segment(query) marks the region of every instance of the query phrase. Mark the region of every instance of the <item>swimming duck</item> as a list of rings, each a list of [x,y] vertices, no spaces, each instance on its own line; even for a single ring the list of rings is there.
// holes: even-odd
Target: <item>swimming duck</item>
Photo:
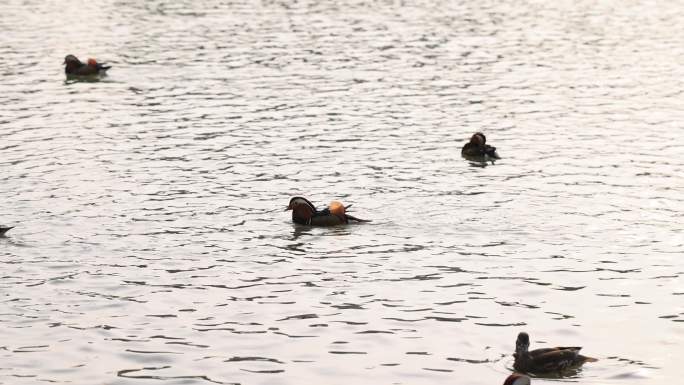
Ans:
[[[308,200],[302,197],[292,197],[286,210],[292,210],[292,221],[298,224],[316,226],[332,226],[346,224],[350,221],[363,222],[368,222],[370,221],[357,218],[350,215],[346,214],[346,209],[352,205],[344,206],[341,202],[334,201],[326,208],[320,211]]]
[[[490,159],[500,159],[495,147],[486,144],[486,139],[485,135],[480,132],[476,132],[478,133],[473,134],[469,142],[464,145],[462,149],[462,156],[466,158],[479,159],[487,160]]]
[[[586,362],[595,362],[597,359],[580,355],[579,352],[582,347],[558,347],[544,348],[527,351],[530,345],[528,333],[522,332],[518,336],[516,342],[516,351],[514,355],[514,366],[515,370],[525,373],[538,373],[561,372],[567,369],[579,367]]]
[[[531,381],[530,377],[527,376],[522,374],[517,373],[513,373],[506,379],[503,385],[531,385]]]
[[[13,226],[1,226],[0,224],[0,236],[4,236],[6,232],[13,228]]]
[[[67,55],[64,60],[66,77],[78,77],[101,76],[106,74],[106,71],[112,66],[107,66],[97,62],[95,59],[90,58],[86,63],[82,63],[78,58],[73,55]]]

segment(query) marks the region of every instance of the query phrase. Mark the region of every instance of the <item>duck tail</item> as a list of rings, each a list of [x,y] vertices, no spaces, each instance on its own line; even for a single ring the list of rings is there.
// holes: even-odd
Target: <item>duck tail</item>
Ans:
[[[487,146],[486,150],[485,151],[488,156],[495,159],[500,159],[500,157],[497,152],[495,147]]]
[[[11,227],[0,227],[0,235],[4,235],[5,233],[15,227],[13,226],[9,226]]]
[[[596,362],[599,360],[596,358],[584,356],[580,356],[583,358],[584,362]]]
[[[350,220],[358,222],[371,222],[371,220],[366,220],[358,218],[355,217],[347,214],[347,219]]]

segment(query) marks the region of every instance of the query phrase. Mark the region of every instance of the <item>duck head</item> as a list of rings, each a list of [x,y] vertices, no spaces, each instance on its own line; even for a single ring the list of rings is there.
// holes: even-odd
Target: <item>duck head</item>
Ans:
[[[528,352],[529,344],[529,337],[527,333],[525,332],[521,332],[518,336],[516,342],[516,354],[523,354]]]
[[[478,146],[482,146],[486,143],[486,139],[485,135],[480,132],[476,132],[478,133],[473,134],[470,139],[470,143],[471,143]]]
[[[65,57],[63,64],[75,64],[79,65],[82,64],[78,58],[73,55],[70,54]]]
[[[292,214],[293,218],[300,218],[306,220],[310,219],[315,214],[316,210],[315,206],[309,201],[305,198],[301,197],[292,197],[286,210],[287,211],[291,210],[294,212]]]
[[[89,58],[87,61],[87,65],[92,66],[97,66],[98,63],[97,63],[96,59],[92,58]]]
[[[66,70],[69,71],[77,68],[81,66],[82,66],[82,64],[78,58],[73,55],[70,54],[65,57],[63,64],[67,65],[66,66]]]
[[[531,384],[531,380],[528,376],[516,373],[513,373],[506,379],[503,385],[529,385]]]

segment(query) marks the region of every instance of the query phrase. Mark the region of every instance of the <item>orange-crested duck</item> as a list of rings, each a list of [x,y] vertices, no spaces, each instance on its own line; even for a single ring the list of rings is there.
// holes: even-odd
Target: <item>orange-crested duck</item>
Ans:
[[[562,372],[567,369],[577,368],[586,362],[594,362],[598,359],[584,356],[579,354],[581,347],[556,347],[536,349],[531,351],[528,350],[530,342],[528,334],[522,331],[518,336],[516,342],[516,350],[514,355],[514,369],[523,373],[541,373]]]
[[[462,151],[462,156],[470,159],[479,160],[500,159],[495,147],[486,144],[486,138],[484,134],[479,131],[471,136],[470,141],[463,146]]]
[[[292,221],[297,224],[315,226],[331,226],[347,224],[351,221],[360,222],[370,222],[370,221],[357,218],[346,213],[346,209],[352,205],[344,206],[341,202],[334,201],[326,208],[319,211],[308,199],[301,197],[292,197],[286,210],[292,210]]]
[[[73,55],[67,55],[64,60],[66,77],[88,77],[101,76],[106,74],[106,71],[112,66],[107,66],[97,62],[96,60],[91,58],[85,63],[81,62],[78,58]]]

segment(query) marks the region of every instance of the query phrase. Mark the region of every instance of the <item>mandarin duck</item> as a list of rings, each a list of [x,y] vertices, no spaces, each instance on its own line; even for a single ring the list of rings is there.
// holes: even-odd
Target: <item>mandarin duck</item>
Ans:
[[[475,160],[479,160],[500,159],[495,147],[486,144],[486,139],[485,135],[480,132],[476,132],[478,133],[473,134],[469,142],[464,145],[462,149],[462,155],[463,157]]]
[[[518,336],[516,342],[516,350],[514,354],[514,369],[523,373],[540,373],[561,372],[567,369],[577,368],[586,362],[594,362],[599,360],[593,358],[584,356],[579,354],[581,347],[556,347],[536,349],[531,351],[528,350],[530,342],[528,334],[522,331]]]
[[[78,58],[73,55],[67,55],[64,60],[66,77],[82,77],[101,76],[106,74],[106,71],[112,66],[107,66],[97,62],[95,59],[88,59],[87,63],[82,63]]]
[[[301,197],[292,197],[286,210],[292,210],[292,221],[298,224],[314,226],[331,226],[347,224],[351,221],[360,222],[370,222],[370,221],[357,218],[346,213],[346,209],[352,205],[344,206],[341,202],[334,201],[326,208],[319,211],[308,199]]]

